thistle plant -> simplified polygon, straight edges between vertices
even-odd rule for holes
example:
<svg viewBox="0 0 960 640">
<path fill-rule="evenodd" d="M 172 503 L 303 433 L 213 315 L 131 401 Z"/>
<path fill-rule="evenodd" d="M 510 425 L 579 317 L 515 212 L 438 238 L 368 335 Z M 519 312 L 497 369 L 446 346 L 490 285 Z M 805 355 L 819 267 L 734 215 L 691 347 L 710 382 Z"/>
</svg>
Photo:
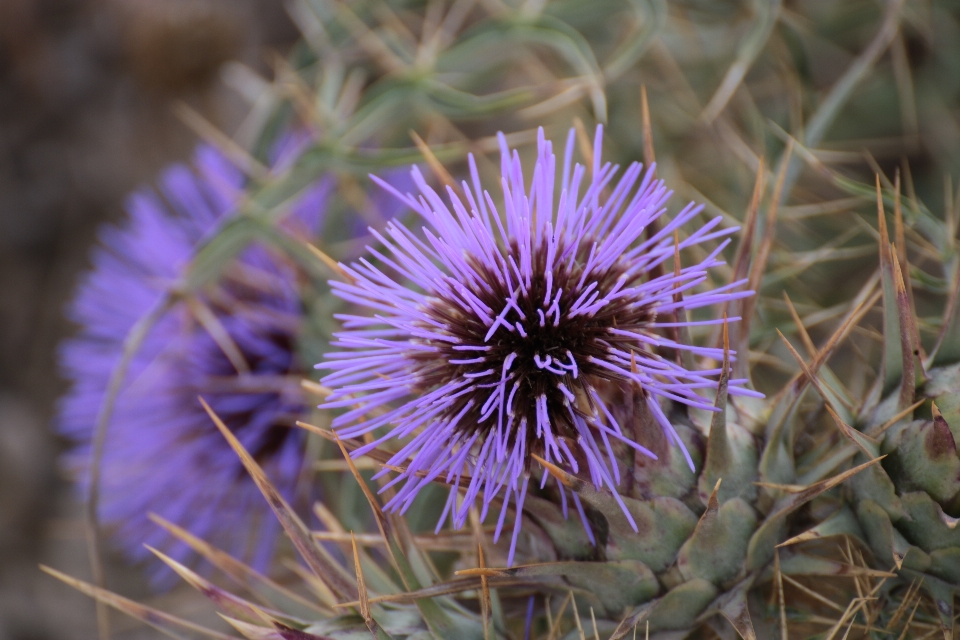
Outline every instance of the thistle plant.
<svg viewBox="0 0 960 640">
<path fill-rule="evenodd" d="M 914 182 L 901 162 L 910 205 L 901 213 L 893 183 L 884 179 L 886 206 L 895 208 L 895 244 L 856 213 L 875 193 L 857 180 L 863 157 L 871 174 L 901 155 L 955 173 L 955 150 L 946 148 L 956 43 L 943 36 L 958 19 L 939 3 L 755 3 L 748 12 L 728 3 L 538 2 L 370 3 L 308 1 L 290 4 L 305 41 L 278 68 L 274 83 L 230 75 L 246 96 L 265 86 L 230 158 L 247 173 L 237 211 L 185 254 L 179 292 L 200 298 L 233 282 L 229 265 L 246 260 L 245 246 L 267 242 L 303 271 L 319 294 L 303 315 L 322 337 L 334 331 L 330 310 L 340 304 L 342 330 L 323 361 L 322 409 L 300 425 L 323 442 L 320 484 L 345 488 L 313 506 L 319 525 L 311 532 L 269 459 L 231 423 L 231 411 L 206 389 L 207 411 L 276 515 L 305 566 L 263 574 L 201 540 L 232 549 L 212 531 L 195 535 L 162 519 L 164 531 L 242 585 L 233 596 L 166 549 L 154 553 L 217 605 L 234 630 L 247 638 L 608 637 L 804 637 L 950 630 L 955 571 L 957 380 L 956 228 L 952 193 L 942 224 L 922 204 L 931 189 L 928 170 Z M 317 253 L 282 231 L 299 217 L 287 213 L 300 194 L 326 175 L 336 182 Z M 60 575 L 87 593 L 167 632 L 226 636 Z M 266 151 L 290 125 L 311 131 L 312 139 L 282 171 L 271 171 Z M 415 217 L 415 224 L 367 216 L 385 193 Z M 582 121 L 608 123 L 607 150 L 591 144 Z M 404 187 L 390 175 L 390 167 L 422 162 Z M 321 337 L 297 356 L 314 363 L 330 348 Z M 578 123 L 557 156 L 547 136 L 568 128 Z M 703 205 L 670 208 L 667 188 Z M 356 239 L 357 211 L 371 227 L 372 240 Z M 806 356 L 790 353 L 777 331 L 804 345 Z M 365 529 L 355 487 L 369 504 L 371 529 Z M 881 238 L 881 271 L 874 278 L 876 249 L 872 234 Z M 82 381 L 87 363 L 77 358 L 70 375 Z M 871 323 L 876 300 L 882 299 L 883 324 Z M 432 534 L 413 525 L 440 516 Z M 869 336 L 883 335 L 882 364 Z M 636 98 L 646 83 L 655 109 Z M 767 180 L 765 157 L 773 158 L 775 180 Z M 331 272 L 337 301 L 323 288 Z M 625 159 L 622 172 L 602 157 Z M 371 186 L 370 170 L 389 184 Z M 653 131 L 660 163 L 653 169 Z"/>
<path fill-rule="evenodd" d="M 750 595 L 776 576 L 845 575 L 848 565 L 790 550 L 781 559 L 775 546 L 797 532 L 798 509 L 875 462 L 834 474 L 837 465 L 824 464 L 805 491 L 795 495 L 781 489 L 794 483 L 796 415 L 804 385 L 790 386 L 770 404 L 730 374 L 733 362 L 724 319 L 722 348 L 701 347 L 666 335 L 717 321 L 687 319 L 687 310 L 718 303 L 734 306 L 748 295 L 738 281 L 719 288 L 701 288 L 706 268 L 716 267 L 728 233 L 705 223 L 680 242 L 673 233 L 699 212 L 686 206 L 668 222 L 663 217 L 664 185 L 635 163 L 614 186 L 615 168 L 602 162 L 598 131 L 593 179 L 578 197 L 586 168 L 572 162 L 574 144 L 568 142 L 556 214 L 551 205 L 552 145 L 541 136 L 528 190 L 518 155 L 503 148 L 503 201 L 462 181 L 469 214 L 452 186 L 447 187 L 453 214 L 414 168 L 421 198 L 395 193 L 432 225 L 421 236 L 394 223 L 377 236 L 388 252 L 341 268 L 343 280 L 333 286 L 343 299 L 375 310 L 373 315 L 342 314 L 347 329 L 336 337 L 343 350 L 327 358 L 327 410 L 345 408 L 331 431 L 301 422 L 303 427 L 337 443 L 369 503 L 391 566 L 381 567 L 324 507 L 317 511 L 328 531 L 312 535 L 212 406 L 205 408 L 242 460 L 310 569 L 321 616 L 272 613 L 217 588 L 164 553 L 158 556 L 222 607 L 231 625 L 247 637 L 354 637 L 491 637 L 523 624 L 530 637 L 558 637 L 565 610 L 591 612 L 588 624 L 575 613 L 576 624 L 617 639 L 642 625 L 660 638 L 685 637 L 700 627 L 756 638 L 753 616 L 765 614 Z M 401 515 L 430 482 L 450 489 L 440 524 L 449 516 L 455 529 L 471 520 L 469 543 L 443 547 L 458 552 L 456 576 L 436 569 Z M 354 460 L 366 457 L 380 465 L 380 501 L 359 474 Z M 692 267 L 681 266 L 681 251 L 712 242 L 714 246 Z M 314 538 L 352 543 L 342 551 L 354 564 L 348 568 Z M 495 542 L 510 516 L 514 532 L 507 546 Z M 177 535 L 211 558 L 212 551 L 184 532 Z M 491 504 L 499 509 L 492 532 L 483 528 Z M 688 365 L 697 358 L 720 360 L 713 369 Z M 342 607 L 355 607 L 361 616 L 333 614 Z M 73 581 L 78 587 L 103 598 L 104 591 Z M 387 277 L 377 264 L 388 265 L 397 279 Z M 580 518 L 568 518 L 572 501 Z"/>
<path fill-rule="evenodd" d="M 693 294 L 727 243 L 723 241 L 698 264 L 664 274 L 663 265 L 681 249 L 733 234 L 735 227 L 717 231 L 717 217 L 674 247 L 673 231 L 697 217 L 702 209 L 691 203 L 658 230 L 670 194 L 650 169 L 634 162 L 616 182 L 617 167 L 601 163 L 602 127 L 597 127 L 590 180 L 583 165 L 571 166 L 576 132 L 568 132 L 559 184 L 557 157 L 540 129 L 536 164 L 527 189 L 519 157 L 501 135 L 502 203 L 499 207 L 481 186 L 475 162 L 470 158 L 473 185 L 461 183 L 467 204 L 448 186 L 448 206 L 415 168 L 412 174 L 421 196 L 405 195 L 378 180 L 430 224 L 424 241 L 396 222 L 378 236 L 387 253 L 372 252 L 393 271 L 393 278 L 367 260 L 342 268 L 349 281 L 331 283 L 337 296 L 375 312 L 372 317 L 342 316 L 347 328 L 333 344 L 348 349 L 328 355 L 321 367 L 335 370 L 321 382 L 334 389 L 323 408 L 356 407 L 332 421 L 341 438 L 358 438 L 386 426 L 387 432 L 353 453 L 360 456 L 389 440 L 411 438 L 387 463 L 405 470 L 386 486 L 404 482 L 384 508 L 404 512 L 422 488 L 440 477 L 451 486 L 438 529 L 448 514 L 459 529 L 478 498 L 482 501 L 481 521 L 494 500 L 502 501 L 495 538 L 499 537 L 511 499 L 521 514 L 536 459 L 586 473 L 597 489 L 608 487 L 618 499 L 621 470 L 615 459 L 613 442 L 623 443 L 654 461 L 658 457 L 611 413 L 608 386 L 636 384 L 668 443 L 680 449 L 692 472 L 694 460 L 660 406 L 663 400 L 714 410 L 695 390 L 716 388 L 719 370 L 693 371 L 651 350 L 656 347 L 722 359 L 722 350 L 682 343 L 657 335 L 657 329 L 689 328 L 691 321 L 678 321 L 676 311 L 736 300 L 751 293 L 738 291 L 743 281 Z M 517 515 L 506 564 L 512 564 L 521 521 Z M 731 394 L 753 395 L 739 379 L 729 381 Z M 576 492 L 571 496 L 588 532 L 590 527 Z"/>
</svg>

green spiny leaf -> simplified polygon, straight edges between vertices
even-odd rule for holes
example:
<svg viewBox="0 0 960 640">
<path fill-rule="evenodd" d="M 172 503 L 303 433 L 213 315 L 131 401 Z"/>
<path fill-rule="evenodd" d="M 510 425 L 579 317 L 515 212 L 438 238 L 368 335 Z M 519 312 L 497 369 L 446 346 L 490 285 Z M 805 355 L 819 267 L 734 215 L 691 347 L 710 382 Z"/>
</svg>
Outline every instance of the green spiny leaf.
<svg viewBox="0 0 960 640">
<path fill-rule="evenodd" d="M 902 529 L 907 537 L 920 547 L 928 551 L 956 546 L 960 546 L 960 529 L 952 528 L 944 518 L 942 508 L 927 494 L 923 492 L 909 492 L 901 496 L 906 517 L 897 523 L 898 528 Z"/>
<path fill-rule="evenodd" d="M 811 540 L 817 540 L 828 537 L 845 535 L 861 539 L 865 539 L 858 520 L 848 506 L 844 506 L 835 513 L 803 533 L 793 537 L 777 546 L 780 548 Z"/>
<path fill-rule="evenodd" d="M 878 504 L 871 500 L 864 500 L 857 504 L 857 515 L 864 528 L 866 539 L 877 558 L 889 566 L 892 562 L 899 568 L 910 551 L 911 546 L 893 526 L 888 515 Z M 921 558 L 915 557 L 914 562 L 922 566 L 923 562 Z"/>
<path fill-rule="evenodd" d="M 652 628 L 670 630 L 687 628 L 716 597 L 718 593 L 717 588 L 710 582 L 703 579 L 697 578 L 681 584 L 664 595 L 652 608 L 648 616 Z"/>
<path fill-rule="evenodd" d="M 902 431 L 899 445 L 893 457 L 893 461 L 898 471 L 900 491 L 923 490 L 936 501 L 942 504 L 949 504 L 960 491 L 960 462 L 954 437 L 942 416 L 932 421 L 913 421 Z"/>
<path fill-rule="evenodd" d="M 953 434 L 955 440 L 960 440 L 960 393 L 956 393 L 960 388 L 960 364 L 932 369 L 929 373 L 929 379 L 923 390 L 924 397 L 934 400 L 938 408 Z"/>
<path fill-rule="evenodd" d="M 710 498 L 707 509 L 701 517 L 694 531 L 679 551 L 677 563 L 681 574 L 688 580 L 695 578 L 703 578 L 720 585 L 734 577 L 742 568 L 748 542 L 757 525 L 757 517 L 751 506 L 739 498 L 731 499 L 719 506 L 716 488 Z"/>
</svg>

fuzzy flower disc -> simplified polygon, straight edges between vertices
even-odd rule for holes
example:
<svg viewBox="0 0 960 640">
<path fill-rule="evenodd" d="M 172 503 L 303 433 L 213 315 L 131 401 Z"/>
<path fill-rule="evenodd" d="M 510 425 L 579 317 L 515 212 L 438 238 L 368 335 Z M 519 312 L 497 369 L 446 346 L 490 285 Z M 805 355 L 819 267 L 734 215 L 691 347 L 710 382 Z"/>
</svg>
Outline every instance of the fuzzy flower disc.
<svg viewBox="0 0 960 640">
<path fill-rule="evenodd" d="M 370 315 L 339 316 L 345 325 L 334 345 L 344 350 L 329 354 L 319 366 L 333 371 L 323 381 L 334 390 L 324 407 L 349 409 L 332 423 L 342 438 L 357 438 L 376 431 L 379 437 L 355 451 L 358 456 L 392 439 L 404 439 L 389 465 L 404 469 L 390 484 L 403 484 L 385 507 L 403 512 L 425 485 L 438 479 L 452 486 L 441 522 L 449 515 L 457 528 L 463 525 L 470 507 L 480 500 L 483 517 L 494 499 L 503 499 L 496 532 L 499 537 L 511 498 L 521 514 L 535 455 L 616 492 L 620 474 L 611 445 L 615 439 L 653 458 L 651 451 L 625 434 L 605 403 L 603 389 L 609 385 L 637 384 L 670 443 L 684 447 L 659 404 L 666 399 L 705 409 L 712 408 L 695 390 L 716 387 L 719 370 L 691 371 L 657 353 L 659 346 L 722 359 L 719 350 L 678 343 L 661 335 L 665 327 L 696 324 L 677 317 L 678 309 L 690 309 L 751 295 L 738 289 L 743 282 L 701 292 L 699 288 L 727 241 L 723 241 L 698 264 L 673 272 L 674 231 L 695 218 L 703 208 L 691 204 L 655 230 L 671 194 L 650 169 L 633 162 L 615 182 L 619 167 L 600 163 L 602 131 L 598 126 L 591 171 L 572 163 L 574 131 L 568 135 L 559 185 L 556 156 L 540 130 L 536 163 L 529 184 L 524 179 L 519 156 L 500 135 L 502 205 L 482 188 L 473 158 L 469 157 L 471 184 L 462 182 L 463 197 L 448 187 L 446 203 L 415 168 L 411 172 L 420 194 L 403 194 L 381 180 L 380 184 L 419 214 L 427 222 L 421 236 L 394 222 L 376 235 L 383 248 L 370 250 L 374 258 L 343 267 L 351 281 L 331 283 L 339 297 L 371 311 Z M 691 232 L 679 249 L 725 237 L 736 229 L 719 229 L 720 217 Z M 517 516 L 509 556 L 511 563 L 521 519 Z M 748 393 L 741 380 L 733 380 L 730 393 Z"/>
</svg>

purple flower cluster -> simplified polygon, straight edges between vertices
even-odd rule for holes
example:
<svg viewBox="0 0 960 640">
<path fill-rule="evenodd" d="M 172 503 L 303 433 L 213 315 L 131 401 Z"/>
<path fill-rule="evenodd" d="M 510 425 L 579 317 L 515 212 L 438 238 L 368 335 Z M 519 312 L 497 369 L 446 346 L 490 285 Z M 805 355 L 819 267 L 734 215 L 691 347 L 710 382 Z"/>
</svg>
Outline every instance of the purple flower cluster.
<svg viewBox="0 0 960 640">
<path fill-rule="evenodd" d="M 294 494 L 303 459 L 302 434 L 293 423 L 306 409 L 298 389 L 303 370 L 295 352 L 304 313 L 297 270 L 279 255 L 259 245 L 243 251 L 216 285 L 193 300 L 176 306 L 153 327 L 132 361 L 108 428 L 102 464 L 99 518 L 112 528 L 124 551 L 134 559 L 152 557 L 142 545 L 156 546 L 184 562 L 191 554 L 147 518 L 152 511 L 261 569 L 269 563 L 279 527 L 239 460 L 202 409 L 197 396 L 204 397 L 287 497 Z M 151 311 L 180 278 L 196 247 L 207 239 L 230 217 L 244 193 L 245 177 L 212 147 L 200 146 L 191 169 L 180 164 L 167 169 L 159 183 L 159 193 L 146 188 L 132 195 L 128 205 L 129 220 L 101 229 L 101 246 L 92 254 L 93 269 L 82 282 L 68 314 L 81 330 L 61 347 L 62 372 L 73 385 L 59 406 L 58 427 L 77 446 L 66 456 L 85 494 L 88 488 L 93 433 L 110 378 L 121 357 L 124 341 L 132 326 Z M 303 192 L 285 223 L 286 231 L 307 238 L 316 236 L 332 184 L 323 179 Z M 300 144 L 292 137 L 279 147 L 275 167 L 291 162 Z"/>
<path fill-rule="evenodd" d="M 403 443 L 389 461 L 389 469 L 402 469 L 387 486 L 401 485 L 385 507 L 403 513 L 427 484 L 439 480 L 452 486 L 438 529 L 449 516 L 456 528 L 462 527 L 472 506 L 480 500 L 482 519 L 495 499 L 503 501 L 494 536 L 499 538 L 512 499 L 516 512 L 508 562 L 512 564 L 535 454 L 616 493 L 621 474 L 610 443 L 617 440 L 653 458 L 653 453 L 626 435 L 604 400 L 604 385 L 639 384 L 650 410 L 670 442 L 681 448 L 692 468 L 692 460 L 660 405 L 661 399 L 712 410 L 696 390 L 716 388 L 720 369 L 691 371 L 656 353 L 658 346 L 722 360 L 722 350 L 678 343 L 657 332 L 664 328 L 717 322 L 670 322 L 678 308 L 693 309 L 750 295 L 741 281 L 708 291 L 700 289 L 735 229 L 719 227 L 719 216 L 693 231 L 678 248 L 722 240 L 700 263 L 661 276 L 659 267 L 674 257 L 674 231 L 693 220 L 703 208 L 691 203 L 650 234 L 671 194 L 650 168 L 633 162 L 616 181 L 619 167 L 601 161 L 602 128 L 597 127 L 592 170 L 572 164 L 575 136 L 570 130 L 560 171 L 550 142 L 539 132 L 536 165 L 526 184 L 519 156 L 500 135 L 502 205 L 482 189 L 474 158 L 469 156 L 470 182 L 462 182 L 462 196 L 448 186 L 446 203 L 415 167 L 411 173 L 420 194 L 404 194 L 384 181 L 377 181 L 427 222 L 421 236 L 392 221 L 377 237 L 383 249 L 369 249 L 373 257 L 343 267 L 350 281 L 331 283 L 338 296 L 372 313 L 338 316 L 345 326 L 334 345 L 344 350 L 329 354 L 318 367 L 333 370 L 322 381 L 334 390 L 323 407 L 346 409 L 332 423 L 342 438 L 356 438 L 382 430 L 352 455 L 359 456 L 394 439 Z M 755 395 L 739 380 L 730 381 L 730 393 Z M 574 493 L 573 499 L 583 519 L 583 509 Z"/>
</svg>

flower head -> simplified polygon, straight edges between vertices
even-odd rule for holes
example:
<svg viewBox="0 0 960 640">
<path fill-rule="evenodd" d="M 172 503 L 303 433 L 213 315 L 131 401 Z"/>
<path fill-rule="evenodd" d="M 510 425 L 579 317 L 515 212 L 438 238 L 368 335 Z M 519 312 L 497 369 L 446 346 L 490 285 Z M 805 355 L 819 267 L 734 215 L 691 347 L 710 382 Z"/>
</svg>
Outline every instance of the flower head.
<svg viewBox="0 0 960 640">
<path fill-rule="evenodd" d="M 164 549 L 183 562 L 190 551 L 172 540 L 147 517 L 152 511 L 227 551 L 264 568 L 271 555 L 279 528 L 253 482 L 197 401 L 203 396 L 286 496 L 293 496 L 302 461 L 302 436 L 293 424 L 306 408 L 298 389 L 303 370 L 295 353 L 303 316 L 298 273 L 292 264 L 262 246 L 252 246 L 241 253 L 215 287 L 166 313 L 152 328 L 132 360 L 107 431 L 100 485 L 100 518 L 113 529 L 125 552 L 135 560 L 149 556 L 143 543 Z M 78 444 L 67 458 L 87 489 L 93 433 L 110 378 L 121 357 L 126 337 L 135 323 L 151 311 L 178 280 L 198 244 L 207 239 L 233 211 L 242 195 L 245 179 L 218 151 L 203 145 L 196 152 L 194 168 L 178 165 L 168 169 L 160 181 L 160 194 L 146 188 L 133 195 L 128 204 L 129 219 L 120 226 L 106 226 L 101 232 L 102 247 L 93 252 L 94 269 L 83 281 L 68 313 L 81 330 L 61 348 L 61 370 L 73 385 L 60 404 L 58 421 L 62 432 Z M 331 184 L 325 179 L 303 192 L 285 223 L 289 233 L 315 236 Z M 277 166 L 288 162 L 297 140 L 289 140 L 277 151 Z"/>
<path fill-rule="evenodd" d="M 591 171 L 572 163 L 574 131 L 568 137 L 558 186 L 556 156 L 540 130 L 537 159 L 529 183 L 525 182 L 519 157 L 500 136 L 503 201 L 499 207 L 481 185 L 473 157 L 468 157 L 472 184 L 462 183 L 463 199 L 449 186 L 447 204 L 414 167 L 412 174 L 420 193 L 416 197 L 380 183 L 427 221 L 422 238 L 395 222 L 376 235 L 384 249 L 370 249 L 382 267 L 365 259 L 344 268 L 352 281 L 331 285 L 342 298 L 372 311 L 371 315 L 341 315 L 345 328 L 334 345 L 342 348 L 317 366 L 332 370 L 322 381 L 335 390 L 323 407 L 351 408 L 333 421 L 341 437 L 355 438 L 385 427 L 387 433 L 354 451 L 357 456 L 392 439 L 405 439 L 389 466 L 403 469 L 390 484 L 403 483 L 385 508 L 404 511 L 426 484 L 439 479 L 453 486 L 442 517 L 461 527 L 471 506 L 480 500 L 484 517 L 491 502 L 503 495 L 495 537 L 499 536 L 511 498 L 517 510 L 508 563 L 512 560 L 535 455 L 580 474 L 617 495 L 619 472 L 610 443 L 617 440 L 652 457 L 653 453 L 624 433 L 605 400 L 608 385 L 639 384 L 650 410 L 668 438 L 693 463 L 659 403 L 664 399 L 711 410 L 696 389 L 715 388 L 720 369 L 691 371 L 657 353 L 660 346 L 721 359 L 723 351 L 675 342 L 657 332 L 678 324 L 674 313 L 748 295 L 739 283 L 700 292 L 708 268 L 718 265 L 725 239 L 698 264 L 662 275 L 661 265 L 675 256 L 674 231 L 693 220 L 703 208 L 691 203 L 656 231 L 670 193 L 650 169 L 633 162 L 616 181 L 617 167 L 601 163 L 602 128 L 597 128 Z M 725 237 L 736 229 L 721 229 L 716 217 L 680 241 L 679 249 Z M 732 380 L 731 393 L 749 393 L 742 380 Z"/>
</svg>

